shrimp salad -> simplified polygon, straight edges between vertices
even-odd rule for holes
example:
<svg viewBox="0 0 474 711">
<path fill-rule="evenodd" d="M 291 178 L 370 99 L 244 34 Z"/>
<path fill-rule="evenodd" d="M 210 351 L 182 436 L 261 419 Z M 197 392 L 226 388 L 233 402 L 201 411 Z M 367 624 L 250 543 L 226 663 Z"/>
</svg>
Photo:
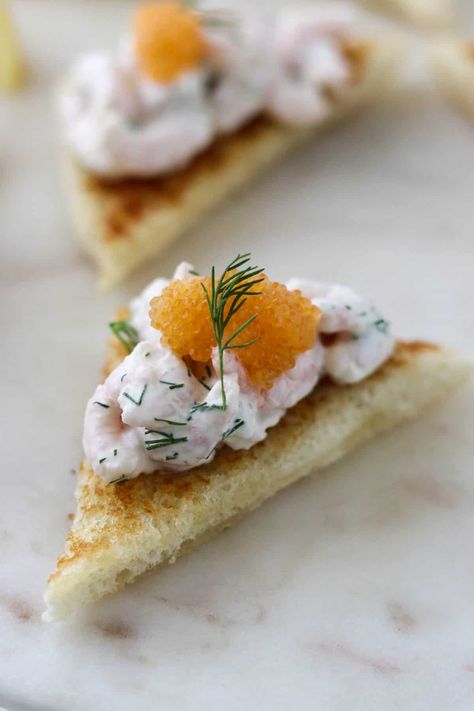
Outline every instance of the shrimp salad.
<svg viewBox="0 0 474 711">
<path fill-rule="evenodd" d="M 160 295 L 171 281 L 161 278 L 152 282 L 130 305 L 130 325 L 137 334 L 137 342 L 130 353 L 97 388 L 87 404 L 83 440 L 86 456 L 96 472 L 107 482 L 116 482 L 159 470 L 182 472 L 211 461 L 222 445 L 237 449 L 248 449 L 265 439 L 268 429 L 276 425 L 290 408 L 311 392 L 324 376 L 339 384 L 356 383 L 368 377 L 388 359 L 394 350 L 394 341 L 388 324 L 371 301 L 346 286 L 321 283 L 304 279 L 292 279 L 285 285 L 289 292 L 297 290 L 317 308 L 319 316 L 317 336 L 312 347 L 297 355 L 293 366 L 277 377 L 269 388 L 254 387 L 238 356 L 239 351 L 226 350 L 220 362 L 217 348 L 213 348 L 211 358 L 202 372 L 196 375 L 188 361 L 176 355 L 164 342 L 160 331 L 150 325 L 150 300 Z M 191 264 L 184 263 L 178 266 L 173 279 L 190 279 L 195 272 Z M 224 386 L 227 406 L 222 408 Z"/>
<path fill-rule="evenodd" d="M 60 97 L 60 111 L 65 142 L 82 165 L 96 174 L 111 177 L 160 175 L 181 168 L 219 136 L 233 132 L 262 113 L 286 124 L 308 126 L 325 117 L 331 110 L 334 97 L 349 87 L 354 79 L 353 68 L 344 50 L 344 43 L 354 26 L 354 11 L 348 6 L 336 3 L 329 5 L 309 5 L 277 12 L 264 16 L 242 11 L 224 14 L 202 11 L 198 13 L 203 50 L 193 66 L 189 61 L 177 72 L 160 80 L 143 70 L 133 33 L 122 41 L 115 52 L 96 51 L 85 54 L 72 67 Z M 164 45 L 170 56 L 169 43 L 156 41 L 155 57 Z M 171 15 L 167 20 L 167 33 L 173 30 Z M 181 48 L 186 46 L 184 35 L 181 39 Z M 157 35 L 164 30 L 157 25 Z"/>
</svg>

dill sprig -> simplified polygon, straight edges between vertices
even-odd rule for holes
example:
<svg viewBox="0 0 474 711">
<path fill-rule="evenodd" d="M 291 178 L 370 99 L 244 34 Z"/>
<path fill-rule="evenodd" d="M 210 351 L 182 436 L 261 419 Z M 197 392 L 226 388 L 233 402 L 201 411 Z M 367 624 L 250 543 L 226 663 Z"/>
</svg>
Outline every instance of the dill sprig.
<svg viewBox="0 0 474 711">
<path fill-rule="evenodd" d="M 227 410 L 227 402 L 224 384 L 223 361 L 225 351 L 244 348 L 253 344 L 258 339 L 254 339 L 239 345 L 235 344 L 235 339 L 257 318 L 256 314 L 252 316 L 237 328 L 231 335 L 227 336 L 225 332 L 227 327 L 233 318 L 246 302 L 249 296 L 258 295 L 262 292 L 254 290 L 255 286 L 265 279 L 261 276 L 263 268 L 250 266 L 250 253 L 238 255 L 225 269 L 220 278 L 216 280 L 215 266 L 211 271 L 211 285 L 209 290 L 202 281 L 201 283 L 210 312 L 213 334 L 217 344 L 222 394 L 222 410 Z"/>
<path fill-rule="evenodd" d="M 134 327 L 126 320 L 119 320 L 121 321 L 110 322 L 109 326 L 112 332 L 118 340 L 122 343 L 129 353 L 131 353 L 139 341 L 138 333 Z"/>
</svg>

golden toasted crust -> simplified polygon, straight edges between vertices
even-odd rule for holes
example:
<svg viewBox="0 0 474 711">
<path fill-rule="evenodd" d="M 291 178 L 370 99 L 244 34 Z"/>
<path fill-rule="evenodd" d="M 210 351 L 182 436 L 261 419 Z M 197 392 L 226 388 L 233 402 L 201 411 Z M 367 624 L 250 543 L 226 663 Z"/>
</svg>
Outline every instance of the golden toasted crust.
<svg viewBox="0 0 474 711">
<path fill-rule="evenodd" d="M 165 206 L 172 206 L 179 208 L 189 187 L 206 173 L 216 173 L 225 165 L 234 152 L 246 152 L 251 146 L 260 141 L 273 130 L 278 130 L 278 126 L 265 116 L 260 116 L 231 135 L 219 138 L 203 152 L 195 157 L 191 163 L 181 170 L 166 175 L 148 178 L 132 178 L 116 180 L 108 180 L 86 172 L 84 179 L 84 188 L 92 199 L 101 201 L 104 206 L 104 225 L 100 237 L 105 242 L 131 239 L 135 224 L 149 212 Z"/>
<path fill-rule="evenodd" d="M 368 438 L 406 418 L 416 415 L 462 381 L 471 370 L 471 366 L 454 354 L 428 343 L 398 343 L 395 354 L 379 371 L 363 382 L 352 386 L 338 386 L 328 382 L 322 383 L 307 397 L 290 410 L 280 423 L 270 430 L 266 439 L 249 450 L 234 451 L 227 447 L 222 448 L 211 463 L 182 474 L 157 473 L 140 477 L 123 484 L 107 485 L 93 471 L 87 461 L 82 464 L 78 492 L 78 511 L 63 554 L 58 561 L 56 570 L 50 577 L 45 598 L 49 608 L 47 620 L 64 616 L 80 605 L 98 598 L 121 587 L 152 567 L 171 561 L 215 532 L 230 525 L 247 511 L 253 509 L 278 490 L 314 470 L 328 465 Z M 120 362 L 121 355 L 110 354 L 109 367 Z"/>
<path fill-rule="evenodd" d="M 185 168 L 173 174 L 150 179 L 106 180 L 95 177 L 81 167 L 69 155 L 65 155 L 64 172 L 72 216 L 76 231 L 90 255 L 99 267 L 102 287 L 108 288 L 116 285 L 135 268 L 156 254 L 170 241 L 196 222 L 202 215 L 249 181 L 271 163 L 294 147 L 307 140 L 317 129 L 371 99 L 380 95 L 381 91 L 391 85 L 401 53 L 400 46 L 386 40 L 379 44 L 367 41 L 346 43 L 345 50 L 353 68 L 353 84 L 339 95 L 331 94 L 333 113 L 318 125 L 310 128 L 293 128 L 281 125 L 264 116 L 260 116 L 234 134 L 219 139 Z"/>
</svg>

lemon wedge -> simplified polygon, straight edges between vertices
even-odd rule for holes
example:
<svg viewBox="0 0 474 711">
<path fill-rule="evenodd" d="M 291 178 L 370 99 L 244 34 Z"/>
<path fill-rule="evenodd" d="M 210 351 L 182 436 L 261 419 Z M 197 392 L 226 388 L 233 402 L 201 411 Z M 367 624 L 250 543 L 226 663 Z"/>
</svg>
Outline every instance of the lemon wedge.
<svg viewBox="0 0 474 711">
<path fill-rule="evenodd" d="M 9 91 L 14 91 L 22 86 L 24 78 L 24 66 L 18 41 L 5 3 L 0 0 L 0 90 Z"/>
</svg>

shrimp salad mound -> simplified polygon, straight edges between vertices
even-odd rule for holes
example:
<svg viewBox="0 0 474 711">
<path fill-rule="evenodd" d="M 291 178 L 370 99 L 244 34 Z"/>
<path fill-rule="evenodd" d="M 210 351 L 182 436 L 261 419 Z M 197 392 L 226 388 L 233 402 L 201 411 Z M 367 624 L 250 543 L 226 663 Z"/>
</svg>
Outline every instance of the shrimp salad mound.
<svg viewBox="0 0 474 711">
<path fill-rule="evenodd" d="M 80 163 L 92 172 L 107 177 L 160 175 L 181 168 L 218 137 L 235 131 L 259 115 L 264 114 L 278 121 L 293 125 L 310 125 L 326 116 L 340 93 L 349 88 L 356 79 L 356 72 L 349 48 L 355 21 L 354 11 L 346 5 L 310 5 L 282 10 L 265 16 L 239 10 L 234 12 L 192 9 L 176 2 L 164 1 L 139 6 L 130 32 L 115 52 L 96 51 L 85 54 L 73 65 L 61 95 L 60 108 L 65 141 Z"/>
<path fill-rule="evenodd" d="M 181 472 L 210 462 L 220 446 L 246 450 L 265 439 L 268 429 L 276 425 L 289 409 L 313 390 L 323 376 L 339 384 L 357 383 L 370 375 L 388 359 L 395 348 L 388 322 L 380 315 L 373 303 L 348 287 L 294 278 L 285 285 L 270 281 L 261 269 L 250 266 L 250 255 L 237 256 L 218 277 L 213 268 L 211 276 L 199 276 L 191 264 L 180 263 L 172 280 L 156 279 L 130 305 L 129 320 L 111 323 L 112 330 L 129 353 L 96 390 L 86 406 L 83 449 L 94 470 L 107 482 L 122 481 L 159 470 Z"/>
</svg>

